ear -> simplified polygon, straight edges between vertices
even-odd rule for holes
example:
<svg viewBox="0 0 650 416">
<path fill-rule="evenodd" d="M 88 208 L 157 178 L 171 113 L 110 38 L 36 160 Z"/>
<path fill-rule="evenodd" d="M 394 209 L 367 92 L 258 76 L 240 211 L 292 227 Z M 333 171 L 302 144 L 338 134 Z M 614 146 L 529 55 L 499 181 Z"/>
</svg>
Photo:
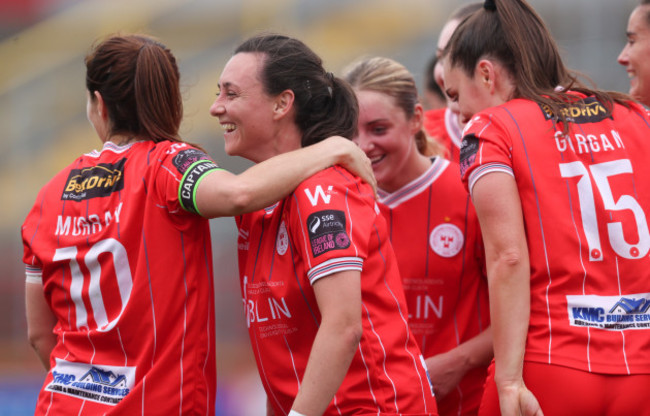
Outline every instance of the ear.
<svg viewBox="0 0 650 416">
<path fill-rule="evenodd" d="M 475 75 L 483 86 L 487 88 L 490 94 L 494 94 L 496 86 L 496 68 L 493 62 L 487 59 L 481 59 L 476 66 Z"/>
<path fill-rule="evenodd" d="M 411 134 L 414 135 L 419 131 L 422 130 L 424 117 L 424 111 L 422 106 L 419 102 L 415 106 L 413 115 L 409 121 L 409 123 L 411 130 Z"/>
<path fill-rule="evenodd" d="M 283 118 L 287 114 L 293 109 L 293 104 L 295 97 L 294 92 L 289 89 L 282 91 L 278 96 L 276 96 L 273 102 L 273 119 L 276 120 Z"/>
<path fill-rule="evenodd" d="M 108 113 L 102 96 L 99 91 L 95 91 L 93 92 L 95 99 L 95 101 L 97 105 L 97 111 L 100 116 L 101 116 L 102 120 L 107 120 L 108 118 Z"/>
</svg>

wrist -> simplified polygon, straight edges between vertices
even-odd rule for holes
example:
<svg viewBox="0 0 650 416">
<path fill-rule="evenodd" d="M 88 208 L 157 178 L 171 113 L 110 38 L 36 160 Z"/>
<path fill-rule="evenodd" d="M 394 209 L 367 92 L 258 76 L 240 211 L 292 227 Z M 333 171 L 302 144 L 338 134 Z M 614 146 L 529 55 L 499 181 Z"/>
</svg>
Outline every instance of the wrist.
<svg viewBox="0 0 650 416">
<path fill-rule="evenodd" d="M 349 140 L 342 138 L 338 136 L 331 136 L 322 142 L 326 147 L 324 154 L 328 154 L 331 162 L 327 166 L 340 165 L 345 165 L 349 161 L 350 155 L 350 151 L 347 147 Z"/>
</svg>

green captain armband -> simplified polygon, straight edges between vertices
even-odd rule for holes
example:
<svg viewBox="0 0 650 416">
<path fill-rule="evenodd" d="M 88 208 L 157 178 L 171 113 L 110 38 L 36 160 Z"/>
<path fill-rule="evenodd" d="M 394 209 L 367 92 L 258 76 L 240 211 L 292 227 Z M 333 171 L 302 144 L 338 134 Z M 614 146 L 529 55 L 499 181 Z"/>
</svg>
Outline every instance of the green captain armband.
<svg viewBox="0 0 650 416">
<path fill-rule="evenodd" d="M 196 191 L 200 182 L 210 172 L 216 170 L 224 170 L 210 160 L 200 160 L 191 164 L 184 174 L 181 180 L 178 191 L 178 198 L 181 206 L 184 210 L 201 215 L 196 205 Z"/>
</svg>

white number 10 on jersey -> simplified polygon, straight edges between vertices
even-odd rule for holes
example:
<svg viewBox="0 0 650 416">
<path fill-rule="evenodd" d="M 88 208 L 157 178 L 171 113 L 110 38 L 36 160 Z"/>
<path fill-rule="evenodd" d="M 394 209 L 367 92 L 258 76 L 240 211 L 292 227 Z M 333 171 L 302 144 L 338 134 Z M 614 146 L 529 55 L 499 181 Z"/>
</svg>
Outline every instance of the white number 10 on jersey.
<svg viewBox="0 0 650 416">
<path fill-rule="evenodd" d="M 68 260 L 71 274 L 70 296 L 75 305 L 76 323 L 77 329 L 83 328 L 96 329 L 102 332 L 110 331 L 116 325 L 126 306 L 131 294 L 133 283 L 126 250 L 124 246 L 117 240 L 110 238 L 96 242 L 88 251 L 84 257 L 84 262 L 91 275 L 88 287 L 88 297 L 92 307 L 94 320 L 98 328 L 89 328 L 88 319 L 88 313 L 82 295 L 84 284 L 84 277 L 77 259 L 77 246 L 58 248 L 54 254 L 53 261 L 63 261 Z M 119 314 L 109 321 L 102 292 L 101 277 L 101 265 L 98 259 L 101 253 L 109 253 L 112 257 L 115 274 L 114 274 L 121 298 L 121 308 Z M 109 273 L 104 278 L 110 277 Z"/>
</svg>

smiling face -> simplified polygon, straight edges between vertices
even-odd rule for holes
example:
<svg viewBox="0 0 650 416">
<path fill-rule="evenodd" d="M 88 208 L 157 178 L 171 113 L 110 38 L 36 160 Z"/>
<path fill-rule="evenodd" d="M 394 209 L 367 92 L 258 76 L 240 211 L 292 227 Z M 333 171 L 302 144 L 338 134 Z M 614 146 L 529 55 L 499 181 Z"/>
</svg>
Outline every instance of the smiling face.
<svg viewBox="0 0 650 416">
<path fill-rule="evenodd" d="M 230 155 L 240 156 L 256 162 L 262 161 L 272 156 L 274 121 L 273 117 L 274 99 L 265 92 L 260 75 L 265 55 L 257 53 L 238 53 L 229 60 L 223 70 L 219 84 L 220 91 L 210 110 L 211 115 L 219 118 L 220 123 L 224 129 L 225 151 Z"/>
<path fill-rule="evenodd" d="M 419 104 L 415 115 L 408 120 L 403 109 L 397 106 L 393 98 L 383 93 L 367 90 L 355 90 L 359 105 L 358 136 L 353 139 L 371 160 L 374 173 L 380 188 L 388 192 L 394 192 L 423 173 L 422 158 L 427 165 L 427 159 L 418 153 L 414 135 L 421 127 L 421 114 L 422 110 Z"/>
<path fill-rule="evenodd" d="M 650 105 L 650 62 L 647 57 L 650 57 L 650 25 L 647 20 L 647 16 L 650 11 L 650 6 L 644 5 L 636 7 L 630 16 L 627 29 L 627 42 L 618 58 L 618 62 L 625 67 L 630 79 L 630 85 L 629 94 L 646 105 Z"/>
</svg>

